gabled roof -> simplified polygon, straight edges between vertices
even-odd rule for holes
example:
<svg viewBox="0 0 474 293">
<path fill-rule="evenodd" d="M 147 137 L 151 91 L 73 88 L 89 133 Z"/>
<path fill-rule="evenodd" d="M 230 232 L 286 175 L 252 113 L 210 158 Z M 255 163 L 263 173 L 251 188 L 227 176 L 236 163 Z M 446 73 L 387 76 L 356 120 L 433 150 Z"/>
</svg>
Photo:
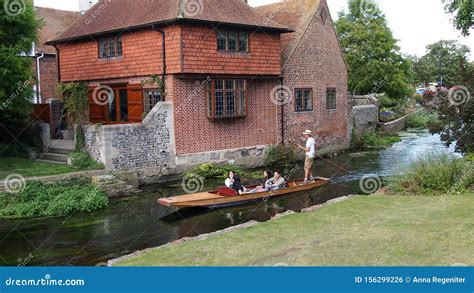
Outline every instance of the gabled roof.
<svg viewBox="0 0 474 293">
<path fill-rule="evenodd" d="M 128 0 L 98 0 L 100 1 L 82 16 L 70 27 L 62 34 L 48 43 L 59 43 L 74 39 L 78 39 L 110 32 L 114 32 L 149 26 L 162 23 L 170 23 L 178 21 L 197 21 L 214 23 L 219 24 L 227 24 L 261 28 L 281 32 L 290 32 L 291 30 L 270 20 L 266 19 L 256 12 L 242 0 Z"/>
<path fill-rule="evenodd" d="M 46 42 L 51 39 L 56 37 L 64 32 L 66 28 L 73 24 L 75 20 L 79 19 L 80 14 L 76 12 L 66 11 L 54 9 L 39 7 L 35 7 L 36 11 L 37 17 L 42 22 L 42 26 L 38 33 L 38 41 L 36 45 L 36 51 L 41 52 L 48 54 L 56 54 L 56 51 L 54 47 L 45 45 Z"/>
<path fill-rule="evenodd" d="M 282 35 L 282 64 L 285 65 L 294 49 L 298 44 L 305 32 L 314 15 L 317 11 L 321 3 L 321 0 L 284 0 L 280 2 L 253 8 L 254 10 L 272 20 L 293 30 L 293 33 Z"/>
</svg>

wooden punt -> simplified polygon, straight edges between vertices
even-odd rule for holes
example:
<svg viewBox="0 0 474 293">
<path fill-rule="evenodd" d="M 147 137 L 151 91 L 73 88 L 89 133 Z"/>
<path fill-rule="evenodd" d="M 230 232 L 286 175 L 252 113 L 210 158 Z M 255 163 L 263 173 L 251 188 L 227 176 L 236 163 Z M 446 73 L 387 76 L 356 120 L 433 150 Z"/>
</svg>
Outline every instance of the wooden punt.
<svg viewBox="0 0 474 293">
<path fill-rule="evenodd" d="M 184 208 L 187 207 L 215 207 L 243 203 L 250 201 L 275 197 L 297 192 L 315 189 L 321 187 L 330 183 L 330 179 L 324 178 L 318 178 L 306 184 L 303 184 L 303 179 L 290 181 L 288 183 L 288 187 L 279 190 L 245 194 L 239 195 L 234 191 L 227 188 L 222 188 L 218 190 L 177 196 L 166 198 L 160 198 L 158 201 L 159 204 L 170 207 Z M 255 186 L 251 186 L 247 188 L 250 189 L 257 187 Z"/>
</svg>

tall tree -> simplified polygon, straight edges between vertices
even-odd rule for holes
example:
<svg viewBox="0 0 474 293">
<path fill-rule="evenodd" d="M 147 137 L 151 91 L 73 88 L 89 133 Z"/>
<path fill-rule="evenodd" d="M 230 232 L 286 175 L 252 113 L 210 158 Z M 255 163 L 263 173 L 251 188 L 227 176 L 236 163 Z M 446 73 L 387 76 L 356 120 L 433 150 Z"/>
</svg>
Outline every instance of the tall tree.
<svg viewBox="0 0 474 293">
<path fill-rule="evenodd" d="M 32 104 L 30 99 L 33 95 L 32 85 L 36 82 L 32 70 L 32 59 L 25 57 L 25 53 L 29 53 L 32 49 L 32 44 L 36 40 L 38 23 L 36 18 L 32 0 L 0 0 L 0 156 L 31 156 L 32 150 L 40 148 L 39 132 L 29 116 Z"/>
<path fill-rule="evenodd" d="M 415 80 L 419 82 L 432 82 L 436 81 L 441 82 L 449 87 L 464 84 L 469 77 L 470 69 L 471 65 L 469 61 L 470 57 L 470 51 L 469 47 L 460 44 L 456 41 L 447 41 L 443 40 L 427 46 L 427 52 L 425 55 L 414 62 Z"/>
<path fill-rule="evenodd" d="M 23 56 L 26 52 L 31 52 L 33 42 L 36 40 L 38 23 L 36 19 L 35 13 L 32 1 L 22 1 L 0 0 L 0 111 L 7 112 L 23 113 L 29 110 L 31 105 L 30 98 L 32 95 L 32 86 L 33 82 L 32 65 L 31 59 Z"/>
<path fill-rule="evenodd" d="M 344 53 L 350 69 L 349 78 L 349 87 L 351 91 L 360 94 L 377 93 L 384 92 L 389 96 L 393 98 L 404 98 L 412 93 L 411 83 L 412 79 L 411 62 L 400 53 L 400 49 L 388 25 L 384 15 L 376 4 L 371 0 L 349 0 L 349 13 L 343 11 L 339 13 L 339 18 L 335 25 L 341 44 Z"/>
<path fill-rule="evenodd" d="M 450 13 L 454 14 L 454 26 L 465 36 L 470 36 L 470 29 L 474 27 L 474 0 L 442 0 L 445 5 L 445 10 Z"/>
<path fill-rule="evenodd" d="M 439 133 L 443 141 L 448 145 L 455 144 L 457 151 L 464 153 L 474 152 L 474 98 L 472 95 L 474 92 L 474 64 L 469 62 L 470 56 L 470 49 L 466 46 L 461 45 L 455 41 L 440 41 L 431 45 L 427 46 L 427 53 L 415 63 L 416 79 L 422 81 L 438 81 L 443 80 L 448 90 L 439 91 L 435 99 L 434 107 L 439 116 L 441 122 L 432 128 L 432 133 Z"/>
</svg>

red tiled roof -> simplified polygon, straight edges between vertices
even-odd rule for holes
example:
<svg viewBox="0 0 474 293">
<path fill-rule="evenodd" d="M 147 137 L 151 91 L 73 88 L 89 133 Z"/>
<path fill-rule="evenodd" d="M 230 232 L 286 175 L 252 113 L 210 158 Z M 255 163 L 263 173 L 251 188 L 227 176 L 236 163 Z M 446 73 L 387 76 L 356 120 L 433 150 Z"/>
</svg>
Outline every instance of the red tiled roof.
<svg viewBox="0 0 474 293">
<path fill-rule="evenodd" d="M 255 27 L 260 27 L 285 32 L 291 31 L 289 29 L 272 21 L 267 19 L 256 12 L 242 0 L 129 0 L 99 0 L 99 2 L 89 10 L 86 14 L 82 16 L 70 27 L 61 35 L 50 42 L 53 43 L 58 43 L 73 39 L 133 28 L 154 24 L 186 20 L 191 21 L 202 21 L 216 23 L 241 25 Z"/>
<path fill-rule="evenodd" d="M 295 32 L 282 35 L 282 61 L 284 65 L 291 54 L 291 53 L 303 35 L 308 25 L 321 3 L 321 0 L 283 0 L 285 1 L 253 8 L 257 12 L 276 22 L 293 30 Z"/>
<path fill-rule="evenodd" d="M 65 29 L 71 25 L 80 15 L 80 13 L 40 7 L 35 7 L 36 9 L 37 18 L 42 21 L 42 26 L 38 33 L 38 41 L 36 45 L 36 51 L 37 51 L 49 54 L 56 54 L 55 48 L 51 46 L 45 45 L 45 42 L 51 39 L 56 37 L 65 31 Z"/>
</svg>

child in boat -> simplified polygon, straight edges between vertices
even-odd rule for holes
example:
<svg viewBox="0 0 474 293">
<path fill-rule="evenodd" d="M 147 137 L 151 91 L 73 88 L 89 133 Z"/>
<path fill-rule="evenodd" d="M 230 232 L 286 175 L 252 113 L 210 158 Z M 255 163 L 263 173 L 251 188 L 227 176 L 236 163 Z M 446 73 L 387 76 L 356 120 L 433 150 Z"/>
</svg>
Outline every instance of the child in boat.
<svg viewBox="0 0 474 293">
<path fill-rule="evenodd" d="M 275 171 L 274 177 L 266 182 L 265 190 L 267 191 L 278 190 L 286 187 L 286 182 L 285 178 L 281 176 L 281 172 L 279 171 Z"/>
<path fill-rule="evenodd" d="M 225 183 L 226 187 L 231 188 L 232 188 L 232 184 L 234 183 L 235 179 L 235 172 L 231 171 L 230 171 L 228 175 L 228 177 L 225 181 Z"/>
<path fill-rule="evenodd" d="M 242 185 L 240 176 L 236 175 L 235 175 L 233 184 L 232 184 L 231 188 L 238 192 L 239 194 L 243 194 L 243 193 L 247 192 L 247 189 Z"/>
</svg>

